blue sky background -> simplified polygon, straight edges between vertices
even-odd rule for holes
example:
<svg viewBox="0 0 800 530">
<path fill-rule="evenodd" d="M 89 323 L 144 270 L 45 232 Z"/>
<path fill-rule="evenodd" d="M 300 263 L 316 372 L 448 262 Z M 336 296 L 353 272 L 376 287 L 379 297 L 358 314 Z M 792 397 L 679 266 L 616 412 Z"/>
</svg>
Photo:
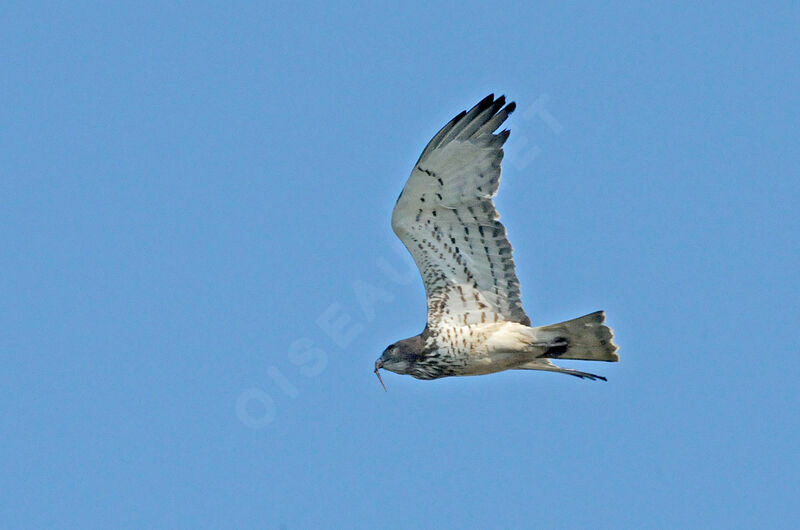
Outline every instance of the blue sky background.
<svg viewBox="0 0 800 530">
<path fill-rule="evenodd" d="M 0 528 L 12 528 L 609 527 L 788 527 L 799 518 L 799 237 L 800 10 L 795 3 L 645 6 L 586 2 L 521 5 L 462 2 L 362 5 L 156 2 L 116 3 L 4 3 L 0 22 Z M 389 226 L 390 211 L 422 147 L 447 120 L 492 91 L 516 100 L 498 204 L 512 241 L 526 309 L 536 324 L 553 323 L 604 308 L 620 345 L 621 363 L 575 365 L 608 376 L 608 384 L 531 371 L 424 382 L 387 373 L 385 394 L 371 371 L 385 345 L 421 331 L 425 317 L 423 284 Z"/>
</svg>

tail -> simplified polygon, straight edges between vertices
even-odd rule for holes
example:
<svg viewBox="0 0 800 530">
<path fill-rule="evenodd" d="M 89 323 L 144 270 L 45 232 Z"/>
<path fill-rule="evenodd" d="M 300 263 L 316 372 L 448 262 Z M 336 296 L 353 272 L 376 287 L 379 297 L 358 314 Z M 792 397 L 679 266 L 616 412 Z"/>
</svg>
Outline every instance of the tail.
<svg viewBox="0 0 800 530">
<path fill-rule="evenodd" d="M 612 329 L 604 325 L 605 313 L 601 310 L 588 315 L 560 323 L 536 328 L 537 341 L 546 345 L 545 352 L 538 357 L 541 358 L 586 360 L 615 362 L 619 361 L 618 348 L 614 343 Z"/>
<path fill-rule="evenodd" d="M 557 324 L 535 328 L 537 342 L 531 345 L 544 350 L 537 358 L 515 367 L 517 369 L 552 371 L 589 379 L 606 381 L 605 377 L 591 373 L 559 367 L 549 362 L 550 358 L 617 362 L 620 358 L 616 352 L 618 348 L 613 342 L 613 334 L 611 329 L 603 324 L 606 316 L 602 310 L 582 317 Z"/>
</svg>

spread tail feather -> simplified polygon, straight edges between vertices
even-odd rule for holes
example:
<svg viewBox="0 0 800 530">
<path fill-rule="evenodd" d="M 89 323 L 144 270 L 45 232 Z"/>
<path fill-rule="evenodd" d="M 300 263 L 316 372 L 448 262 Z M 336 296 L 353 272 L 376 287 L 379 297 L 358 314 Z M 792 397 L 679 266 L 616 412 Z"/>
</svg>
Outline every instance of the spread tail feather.
<svg viewBox="0 0 800 530">
<path fill-rule="evenodd" d="M 608 326 L 604 325 L 605 314 L 602 310 L 578 318 L 552 325 L 535 328 L 538 345 L 545 344 L 545 352 L 538 357 L 549 358 L 601 361 L 615 362 L 619 361 L 618 348 L 613 341 L 613 332 Z"/>
</svg>

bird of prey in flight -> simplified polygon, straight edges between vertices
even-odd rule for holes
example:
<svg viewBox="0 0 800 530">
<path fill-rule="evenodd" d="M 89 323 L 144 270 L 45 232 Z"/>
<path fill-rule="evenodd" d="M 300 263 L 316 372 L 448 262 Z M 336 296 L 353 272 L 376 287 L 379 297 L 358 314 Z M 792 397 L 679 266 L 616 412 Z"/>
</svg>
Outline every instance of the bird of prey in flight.
<svg viewBox="0 0 800 530">
<path fill-rule="evenodd" d="M 550 359 L 570 359 L 613 362 L 619 360 L 611 329 L 604 324 L 605 314 L 599 311 L 557 324 L 534 327 L 522 307 L 519 283 L 506 230 L 492 200 L 499 186 L 503 145 L 511 133 L 507 129 L 494 134 L 516 107 L 514 101 L 506 105 L 504 96 L 495 99 L 493 93 L 482 100 L 470 110 L 459 113 L 436 134 L 424 149 L 395 205 L 392 216 L 393 230 L 409 251 L 421 273 L 427 296 L 427 325 L 419 335 L 399 341 L 387 347 L 375 364 L 375 372 L 380 378 L 380 368 L 425 380 L 449 376 L 480 375 L 512 369 L 552 371 L 594 380 L 606 378 L 594 374 L 556 366 Z"/>
</svg>

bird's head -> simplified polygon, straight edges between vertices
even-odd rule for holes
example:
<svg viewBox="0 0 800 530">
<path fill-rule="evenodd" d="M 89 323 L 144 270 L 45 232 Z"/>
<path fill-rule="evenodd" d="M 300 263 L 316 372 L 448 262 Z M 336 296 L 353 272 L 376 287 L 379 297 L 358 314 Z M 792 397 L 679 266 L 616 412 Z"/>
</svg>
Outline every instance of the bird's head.
<svg viewBox="0 0 800 530">
<path fill-rule="evenodd" d="M 419 355 L 414 346 L 417 344 L 409 344 L 410 338 L 393 344 L 386 348 L 375 364 L 375 372 L 380 381 L 379 369 L 383 368 L 398 374 L 411 374 Z"/>
<path fill-rule="evenodd" d="M 412 352 L 409 348 L 405 348 L 403 343 L 396 343 L 387 347 L 377 361 L 375 365 L 398 374 L 407 374 L 413 365 L 417 355 Z"/>
</svg>

